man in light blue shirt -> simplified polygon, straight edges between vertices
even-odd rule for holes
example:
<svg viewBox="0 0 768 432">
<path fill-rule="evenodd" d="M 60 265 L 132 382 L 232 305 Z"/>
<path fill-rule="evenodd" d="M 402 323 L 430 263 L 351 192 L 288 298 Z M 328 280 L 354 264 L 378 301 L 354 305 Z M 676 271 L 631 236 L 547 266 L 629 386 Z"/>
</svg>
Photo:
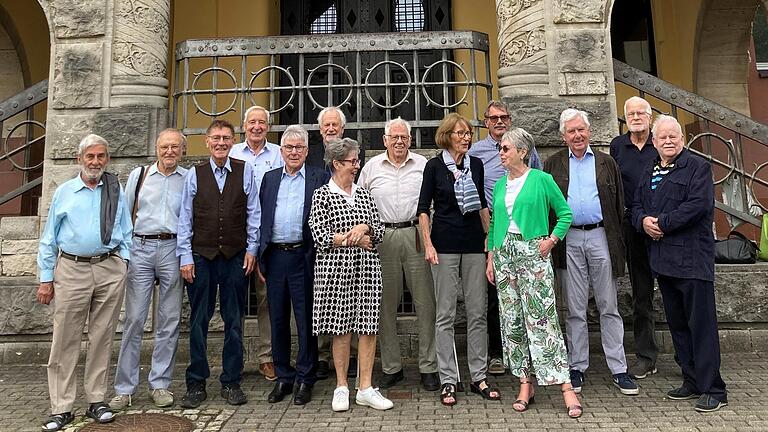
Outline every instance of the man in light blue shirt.
<svg viewBox="0 0 768 432">
<path fill-rule="evenodd" d="M 43 425 L 43 431 L 58 431 L 74 420 L 72 410 L 76 394 L 76 380 L 75 369 L 78 362 L 84 325 L 88 321 L 88 344 L 84 384 L 85 396 L 90 405 L 85 414 L 100 423 L 110 422 L 115 418 L 111 409 L 105 401 L 107 378 L 115 329 L 122 303 L 131 243 L 131 220 L 124 204 L 123 191 L 115 175 L 104 172 L 110 160 L 107 140 L 91 133 L 79 143 L 78 160 L 81 169 L 76 177 L 62 184 L 53 195 L 44 232 L 40 240 L 37 260 L 40 279 L 37 298 L 40 303 L 49 304 L 55 296 L 52 341 L 48 366 L 48 379 L 52 414 Z"/>
<path fill-rule="evenodd" d="M 261 106 L 252 106 L 245 111 L 243 125 L 247 140 L 233 146 L 229 157 L 242 160 L 252 167 L 253 174 L 258 192 L 265 173 L 273 169 L 282 167 L 284 163 L 280 153 L 280 146 L 267 142 L 267 135 L 270 125 L 270 112 Z M 256 350 L 256 354 L 259 365 L 259 371 L 266 379 L 271 381 L 277 379 L 272 357 L 271 338 L 271 329 L 266 286 L 254 273 L 249 279 L 249 284 L 256 293 L 256 300 L 259 335 Z"/>
<path fill-rule="evenodd" d="M 555 153 L 545 162 L 544 170 L 552 175 L 573 211 L 573 220 L 565 240 L 552 251 L 555 268 L 564 269 L 564 295 L 568 309 L 566 327 L 571 383 L 575 392 L 580 392 L 585 380 L 585 372 L 589 366 L 589 349 L 587 311 L 590 284 L 593 290 L 600 317 L 601 335 L 603 351 L 615 385 L 624 395 L 638 395 L 638 387 L 628 373 L 623 341 L 624 331 L 622 318 L 619 314 L 617 300 L 617 278 L 625 272 L 623 233 L 624 195 L 620 170 L 614 159 L 605 153 L 590 148 L 590 125 L 586 112 L 569 108 L 562 112 L 560 118 L 560 131 L 567 148 Z"/>
<path fill-rule="evenodd" d="M 168 389 L 171 384 L 178 339 L 183 292 L 178 259 L 175 254 L 178 219 L 181 203 L 181 194 L 187 170 L 178 165 L 186 147 L 186 137 L 175 129 L 166 129 L 159 134 L 156 143 L 157 162 L 150 165 L 134 169 L 129 175 L 126 187 L 126 206 L 133 216 L 134 231 L 125 302 L 125 320 L 115 379 L 115 396 L 110 403 L 111 408 L 120 409 L 130 406 L 139 381 L 139 363 L 142 338 L 156 279 L 159 283 L 154 324 L 155 335 L 151 366 L 148 378 L 150 393 L 155 405 L 162 408 L 174 405 L 174 396 Z"/>
<path fill-rule="evenodd" d="M 209 160 L 195 166 L 186 175 L 182 195 L 179 218 L 176 256 L 180 258 L 181 274 L 186 283 L 190 307 L 190 364 L 186 371 L 186 392 L 180 405 L 185 408 L 196 408 L 207 398 L 206 381 L 210 374 L 207 352 L 207 337 L 209 322 L 212 317 L 218 292 L 221 315 L 225 325 L 225 333 L 222 357 L 221 396 L 232 406 L 246 403 L 247 399 L 240 386 L 243 364 L 243 319 L 245 311 L 247 288 L 247 278 L 256 268 L 256 254 L 258 249 L 260 210 L 257 187 L 249 164 L 229 157 L 234 137 L 234 127 L 225 120 L 214 120 L 206 130 L 206 143 L 211 156 Z"/>
</svg>

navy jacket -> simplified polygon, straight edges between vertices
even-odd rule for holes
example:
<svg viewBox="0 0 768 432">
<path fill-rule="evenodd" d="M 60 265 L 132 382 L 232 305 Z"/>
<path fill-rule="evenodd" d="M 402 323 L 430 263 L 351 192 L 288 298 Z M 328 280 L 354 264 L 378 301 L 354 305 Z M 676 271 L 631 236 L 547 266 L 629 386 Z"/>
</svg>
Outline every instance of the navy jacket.
<svg viewBox="0 0 768 432">
<path fill-rule="evenodd" d="M 266 252 L 272 240 L 272 230 L 274 221 L 277 197 L 281 179 L 283 167 L 266 172 L 263 178 L 260 189 L 261 219 L 261 234 L 258 253 L 260 271 L 265 275 L 268 270 L 268 262 L 265 262 Z M 313 194 L 316 189 L 328 183 L 329 177 L 325 170 L 311 166 L 305 164 L 305 192 L 303 214 L 302 240 L 305 246 L 305 260 L 309 273 L 313 273 L 315 248 L 314 243 L 308 223 L 308 218 Z"/>
<path fill-rule="evenodd" d="M 666 175 L 655 191 L 651 191 L 650 184 L 653 168 L 653 164 L 645 169 L 635 192 L 632 207 L 632 224 L 640 232 L 644 232 L 642 225 L 643 218 L 647 216 L 658 217 L 659 227 L 665 235 L 658 241 L 647 240 L 650 264 L 654 274 L 687 279 L 695 279 L 714 281 L 714 238 L 713 234 L 714 188 L 710 163 L 695 155 L 687 149 L 683 149 L 676 159 L 674 169 Z"/>
</svg>

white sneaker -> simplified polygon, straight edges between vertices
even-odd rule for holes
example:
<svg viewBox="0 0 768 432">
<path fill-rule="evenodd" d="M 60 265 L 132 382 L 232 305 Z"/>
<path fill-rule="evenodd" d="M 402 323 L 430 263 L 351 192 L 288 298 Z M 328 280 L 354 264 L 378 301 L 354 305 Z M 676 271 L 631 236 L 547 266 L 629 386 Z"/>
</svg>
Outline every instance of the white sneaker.
<svg viewBox="0 0 768 432">
<path fill-rule="evenodd" d="M 119 394 L 113 397 L 109 403 L 110 408 L 117 410 L 122 410 L 132 405 L 132 395 L 121 395 Z"/>
<path fill-rule="evenodd" d="M 347 386 L 339 386 L 334 390 L 334 394 L 332 402 L 332 407 L 333 411 L 338 412 L 347 411 L 349 408 L 349 390 Z"/>
<path fill-rule="evenodd" d="M 394 405 L 392 401 L 386 398 L 380 393 L 378 388 L 369 387 L 368 389 L 358 391 L 356 395 L 356 404 L 366 406 L 379 410 L 387 410 L 393 408 Z"/>
</svg>

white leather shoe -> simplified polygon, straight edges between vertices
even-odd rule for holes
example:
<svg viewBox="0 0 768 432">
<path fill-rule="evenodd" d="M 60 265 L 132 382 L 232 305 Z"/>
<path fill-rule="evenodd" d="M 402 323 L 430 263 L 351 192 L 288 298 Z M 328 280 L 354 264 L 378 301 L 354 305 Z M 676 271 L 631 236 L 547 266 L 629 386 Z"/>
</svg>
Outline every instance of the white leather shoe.
<svg viewBox="0 0 768 432">
<path fill-rule="evenodd" d="M 387 410 L 393 408 L 394 405 L 392 401 L 386 398 L 380 393 L 378 388 L 369 387 L 368 389 L 358 391 L 356 395 L 356 404 L 366 406 L 379 410 Z"/>
<path fill-rule="evenodd" d="M 348 387 L 344 386 L 339 386 L 334 390 L 334 394 L 332 402 L 332 407 L 333 411 L 338 412 L 347 411 L 349 408 L 349 391 Z"/>
</svg>

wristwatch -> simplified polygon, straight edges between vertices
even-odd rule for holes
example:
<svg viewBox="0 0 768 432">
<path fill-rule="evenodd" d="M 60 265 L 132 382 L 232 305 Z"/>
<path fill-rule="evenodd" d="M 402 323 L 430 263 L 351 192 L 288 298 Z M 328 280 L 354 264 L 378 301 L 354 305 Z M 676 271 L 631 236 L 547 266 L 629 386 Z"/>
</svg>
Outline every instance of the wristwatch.
<svg viewBox="0 0 768 432">
<path fill-rule="evenodd" d="M 552 235 L 551 234 L 548 238 L 554 242 L 552 243 L 556 246 L 559 241 L 559 240 L 556 236 Z"/>
</svg>

